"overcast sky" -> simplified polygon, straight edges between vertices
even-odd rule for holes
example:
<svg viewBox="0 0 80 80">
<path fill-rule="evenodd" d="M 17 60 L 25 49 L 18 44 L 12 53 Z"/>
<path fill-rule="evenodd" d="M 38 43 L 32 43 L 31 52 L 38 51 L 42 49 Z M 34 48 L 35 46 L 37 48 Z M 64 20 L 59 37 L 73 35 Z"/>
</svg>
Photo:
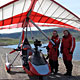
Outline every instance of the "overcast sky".
<svg viewBox="0 0 80 80">
<path fill-rule="evenodd" d="M 80 16 L 80 0 L 54 0 L 56 1 L 71 11 L 77 15 Z M 12 0 L 0 0 L 0 6 L 1 6 L 11 1 L 14 1 Z M 2 30 L 1 29 L 0 33 L 7 32 L 11 32 L 20 30 L 21 31 L 23 29 L 16 29 L 18 30 L 15 29 L 13 30 L 4 30 L 6 31 Z"/>
<path fill-rule="evenodd" d="M 60 3 L 60 4 L 64 6 L 71 11 L 77 15 L 79 15 L 80 17 L 80 0 L 54 0 L 56 1 Z"/>
</svg>

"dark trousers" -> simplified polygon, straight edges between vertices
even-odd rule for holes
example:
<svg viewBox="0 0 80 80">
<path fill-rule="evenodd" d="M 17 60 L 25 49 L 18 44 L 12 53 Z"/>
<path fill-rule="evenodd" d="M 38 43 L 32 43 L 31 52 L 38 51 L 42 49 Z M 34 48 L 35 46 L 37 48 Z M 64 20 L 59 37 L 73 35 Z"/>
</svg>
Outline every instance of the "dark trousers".
<svg viewBox="0 0 80 80">
<path fill-rule="evenodd" d="M 73 69 L 72 61 L 70 61 L 64 60 L 64 62 L 67 72 L 67 74 L 72 74 L 72 67 Z"/>
<path fill-rule="evenodd" d="M 28 61 L 27 63 L 28 59 L 27 54 L 27 50 L 22 50 L 22 55 L 23 65 L 29 64 L 28 63 Z"/>
<path fill-rule="evenodd" d="M 58 65 L 58 61 L 59 60 L 55 61 L 49 59 L 49 63 L 51 67 L 51 71 L 53 72 L 53 69 L 56 74 L 58 72 L 58 68 L 59 64 Z"/>
</svg>

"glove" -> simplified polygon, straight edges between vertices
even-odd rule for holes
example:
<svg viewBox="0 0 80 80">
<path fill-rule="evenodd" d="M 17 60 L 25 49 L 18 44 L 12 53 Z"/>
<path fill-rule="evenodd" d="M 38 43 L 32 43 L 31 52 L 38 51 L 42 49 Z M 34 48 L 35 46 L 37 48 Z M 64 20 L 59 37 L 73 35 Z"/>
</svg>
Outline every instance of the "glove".
<svg viewBox="0 0 80 80">
<path fill-rule="evenodd" d="M 45 58 L 48 59 L 48 56 Z"/>
<path fill-rule="evenodd" d="M 69 54 L 73 54 L 73 52 L 69 52 Z"/>
<path fill-rule="evenodd" d="M 55 47 L 57 45 L 52 45 L 52 47 Z"/>
<path fill-rule="evenodd" d="M 47 45 L 46 50 L 47 48 L 47 52 L 49 52 L 49 47 Z"/>
</svg>

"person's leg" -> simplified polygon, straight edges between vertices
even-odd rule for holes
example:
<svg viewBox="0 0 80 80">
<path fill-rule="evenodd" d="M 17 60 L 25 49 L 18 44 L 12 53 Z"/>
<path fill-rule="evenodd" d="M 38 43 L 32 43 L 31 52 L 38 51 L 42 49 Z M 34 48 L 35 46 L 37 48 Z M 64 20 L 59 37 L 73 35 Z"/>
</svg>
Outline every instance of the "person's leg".
<svg viewBox="0 0 80 80">
<path fill-rule="evenodd" d="M 63 75 L 67 75 L 71 76 L 72 74 L 72 67 L 73 69 L 72 61 L 66 61 L 68 60 L 64 61 L 64 63 L 66 67 L 66 71 L 68 71 Z"/>
<path fill-rule="evenodd" d="M 70 77 L 72 74 L 72 67 L 73 69 L 72 61 L 67 61 L 67 62 L 68 67 L 67 72 Z"/>
<path fill-rule="evenodd" d="M 59 63 L 58 65 L 58 61 L 59 60 L 55 61 L 55 73 L 54 71 L 55 75 L 58 71 L 58 69 Z"/>
<path fill-rule="evenodd" d="M 63 75 L 67 75 L 68 69 L 68 67 L 67 60 L 64 60 L 64 64 L 66 68 L 66 73 Z"/>
<path fill-rule="evenodd" d="M 49 63 L 51 67 L 51 72 L 53 72 L 53 60 L 49 59 Z"/>
</svg>

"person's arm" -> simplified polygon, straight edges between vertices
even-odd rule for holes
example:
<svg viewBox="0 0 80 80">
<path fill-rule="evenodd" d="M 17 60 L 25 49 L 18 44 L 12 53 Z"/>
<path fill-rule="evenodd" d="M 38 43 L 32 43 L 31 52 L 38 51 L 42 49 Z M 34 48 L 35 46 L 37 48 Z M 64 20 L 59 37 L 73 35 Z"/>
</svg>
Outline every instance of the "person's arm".
<svg viewBox="0 0 80 80">
<path fill-rule="evenodd" d="M 71 41 L 70 53 L 71 54 L 73 54 L 73 52 L 75 48 L 75 38 L 73 37 L 72 36 L 70 41 Z"/>
<path fill-rule="evenodd" d="M 49 52 L 49 47 L 47 45 L 46 50 L 47 48 L 47 52 Z"/>
<path fill-rule="evenodd" d="M 61 42 L 60 52 L 62 55 L 63 51 L 63 38 Z"/>
<path fill-rule="evenodd" d="M 60 40 L 59 38 L 58 38 L 55 43 L 55 47 L 56 45 L 58 49 L 59 48 Z"/>
</svg>

